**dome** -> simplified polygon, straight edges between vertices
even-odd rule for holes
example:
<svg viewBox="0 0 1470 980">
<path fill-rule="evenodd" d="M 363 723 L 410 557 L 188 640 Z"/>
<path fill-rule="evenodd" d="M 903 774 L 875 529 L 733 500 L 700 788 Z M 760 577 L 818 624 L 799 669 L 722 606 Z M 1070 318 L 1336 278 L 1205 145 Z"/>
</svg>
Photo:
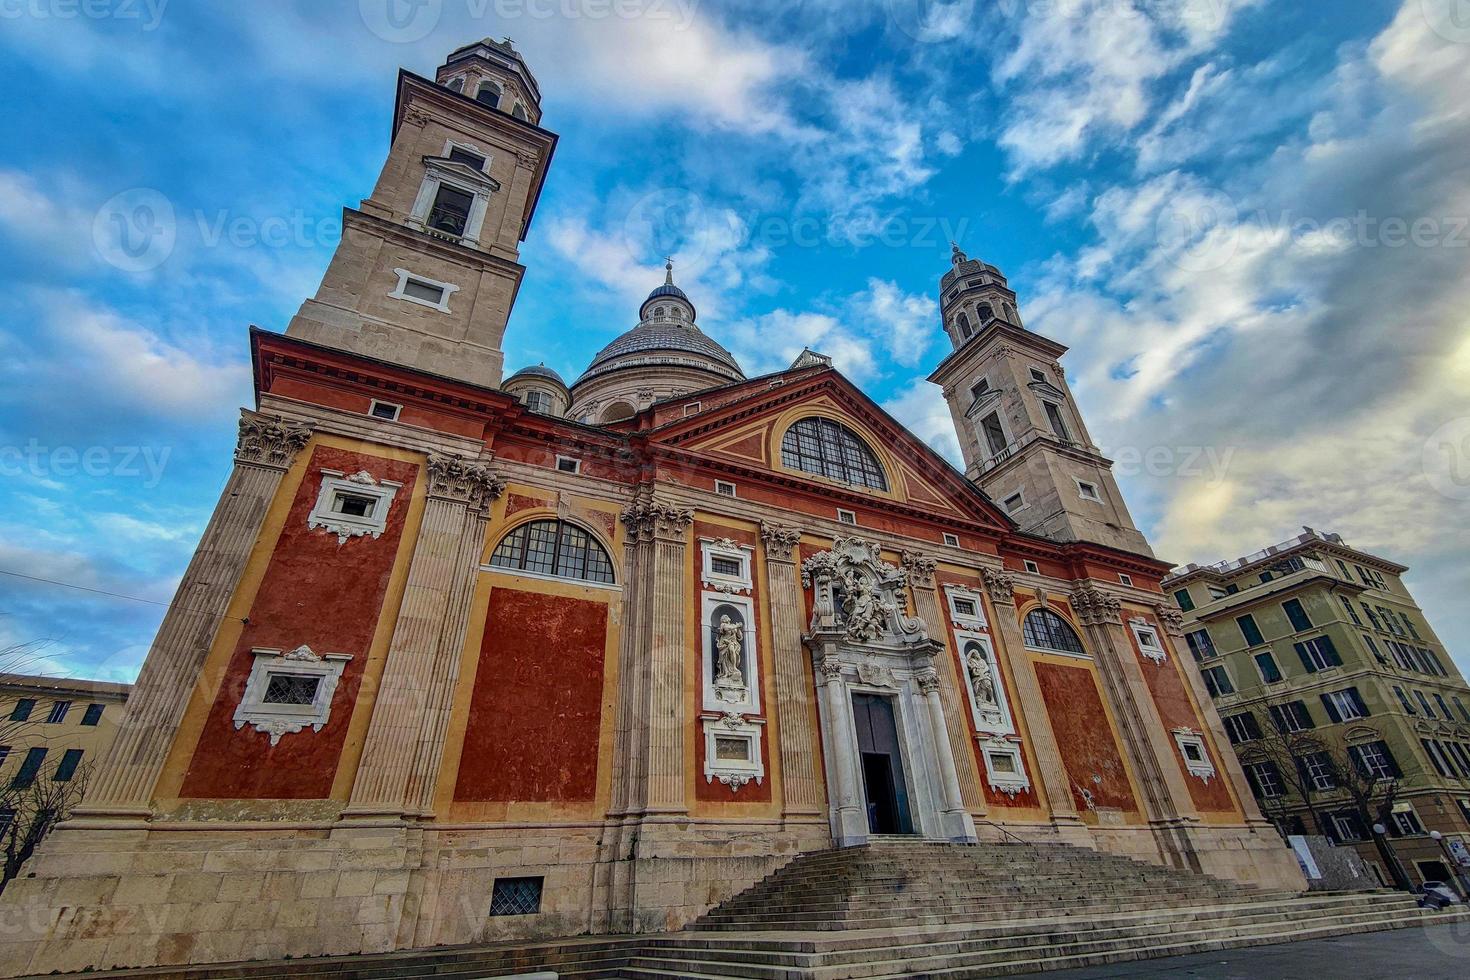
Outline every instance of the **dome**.
<svg viewBox="0 0 1470 980">
<path fill-rule="evenodd" d="M 653 289 L 640 308 L 640 318 L 643 316 L 648 304 L 658 299 L 678 299 L 689 306 L 692 319 L 697 315 L 693 303 L 682 289 L 671 282 L 667 282 Z"/>
<path fill-rule="evenodd" d="M 598 353 L 576 384 L 624 367 L 648 365 L 672 365 L 702 369 L 732 381 L 744 380 L 745 376 L 735 359 L 728 351 L 693 325 L 673 322 L 643 322 L 614 340 Z"/>
<path fill-rule="evenodd" d="M 543 364 L 525 367 L 517 371 L 507 379 L 507 382 L 519 379 L 541 378 L 553 381 L 560 386 L 565 387 L 565 383 L 559 374 L 554 370 Z"/>
</svg>

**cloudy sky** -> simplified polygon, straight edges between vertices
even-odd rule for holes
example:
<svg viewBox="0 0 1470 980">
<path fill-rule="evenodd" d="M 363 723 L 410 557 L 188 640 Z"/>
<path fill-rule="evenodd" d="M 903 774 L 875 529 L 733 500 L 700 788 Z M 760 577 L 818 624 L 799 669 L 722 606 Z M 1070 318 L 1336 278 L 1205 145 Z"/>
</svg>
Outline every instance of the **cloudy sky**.
<svg viewBox="0 0 1470 980">
<path fill-rule="evenodd" d="M 784 367 L 805 344 L 818 349 L 935 447 L 954 458 L 956 443 L 938 391 L 922 380 L 945 351 L 934 299 L 952 239 L 1008 273 L 1028 326 L 1072 346 L 1065 363 L 1094 435 L 1114 457 L 1134 514 L 1162 557 L 1179 563 L 1237 557 L 1316 526 L 1414 566 L 1408 581 L 1463 669 L 1470 671 L 1470 106 L 1470 5 L 1460 0 L 886 0 L 347 0 L 222 4 L 191 0 L 20 0 L 0 4 L 0 65 L 9 137 L 0 146 L 0 580 L 0 645 L 35 643 L 39 669 L 131 680 L 228 471 L 236 409 L 250 401 L 246 327 L 281 329 L 321 276 L 336 240 L 341 208 L 367 195 L 386 152 L 397 67 L 429 75 L 452 47 L 484 35 L 512 37 L 542 83 L 546 126 L 563 138 L 522 259 L 529 271 L 506 338 L 509 367 L 542 361 L 573 377 L 610 338 L 628 328 L 669 251 L 708 331 L 735 351 L 749 374 Z"/>
</svg>

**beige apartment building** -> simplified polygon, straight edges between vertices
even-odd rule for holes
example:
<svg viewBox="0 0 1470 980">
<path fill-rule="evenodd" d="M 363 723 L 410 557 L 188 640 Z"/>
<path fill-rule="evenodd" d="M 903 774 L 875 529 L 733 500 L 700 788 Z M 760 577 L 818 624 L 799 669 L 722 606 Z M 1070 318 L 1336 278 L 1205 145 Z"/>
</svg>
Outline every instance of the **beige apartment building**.
<svg viewBox="0 0 1470 980">
<path fill-rule="evenodd" d="M 112 742 L 120 726 L 131 685 L 100 681 L 0 673 L 0 791 L 22 790 L 37 780 L 65 781 L 84 777 Z M 0 807 L 0 824 L 10 818 Z"/>
<path fill-rule="evenodd" d="M 1388 844 L 1412 883 L 1452 877 L 1455 864 L 1465 876 L 1470 870 L 1470 688 L 1401 579 L 1407 567 L 1349 546 L 1340 535 L 1307 529 L 1301 536 L 1241 559 L 1179 569 L 1163 583 L 1186 614 L 1186 641 L 1264 813 L 1285 833 L 1319 833 L 1357 849 L 1386 883 L 1392 878 L 1372 829 L 1389 785 L 1394 790 L 1384 825 Z M 1376 780 L 1377 797 L 1367 819 L 1353 797 Z M 1281 752 L 1283 746 L 1312 748 L 1317 742 L 1323 751 Z"/>
</svg>

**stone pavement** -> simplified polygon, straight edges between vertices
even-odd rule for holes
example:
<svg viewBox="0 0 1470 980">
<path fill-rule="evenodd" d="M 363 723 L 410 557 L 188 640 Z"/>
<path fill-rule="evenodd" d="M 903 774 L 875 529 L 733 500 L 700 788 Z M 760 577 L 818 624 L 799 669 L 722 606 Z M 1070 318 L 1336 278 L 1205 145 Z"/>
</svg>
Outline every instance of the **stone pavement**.
<svg viewBox="0 0 1470 980">
<path fill-rule="evenodd" d="M 1406 977 L 1424 980 L 1470 976 L 1470 923 L 1460 923 L 1369 933 L 1152 960 L 1128 962 L 1099 967 L 1012 976 L 1011 980 L 1044 977 L 1048 980 L 1155 980 L 1193 978 L 1200 980 L 1399 980 Z"/>
</svg>

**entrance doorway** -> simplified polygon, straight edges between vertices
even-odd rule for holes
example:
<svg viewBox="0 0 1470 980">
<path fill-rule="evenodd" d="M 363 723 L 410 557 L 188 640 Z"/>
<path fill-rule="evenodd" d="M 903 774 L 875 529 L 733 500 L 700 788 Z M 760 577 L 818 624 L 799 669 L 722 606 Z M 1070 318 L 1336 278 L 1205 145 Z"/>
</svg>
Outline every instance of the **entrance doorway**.
<svg viewBox="0 0 1470 980">
<path fill-rule="evenodd" d="M 873 834 L 912 834 L 913 829 L 892 701 L 888 698 L 871 694 L 853 693 L 852 700 L 859 752 L 861 759 L 869 831 Z"/>
</svg>

